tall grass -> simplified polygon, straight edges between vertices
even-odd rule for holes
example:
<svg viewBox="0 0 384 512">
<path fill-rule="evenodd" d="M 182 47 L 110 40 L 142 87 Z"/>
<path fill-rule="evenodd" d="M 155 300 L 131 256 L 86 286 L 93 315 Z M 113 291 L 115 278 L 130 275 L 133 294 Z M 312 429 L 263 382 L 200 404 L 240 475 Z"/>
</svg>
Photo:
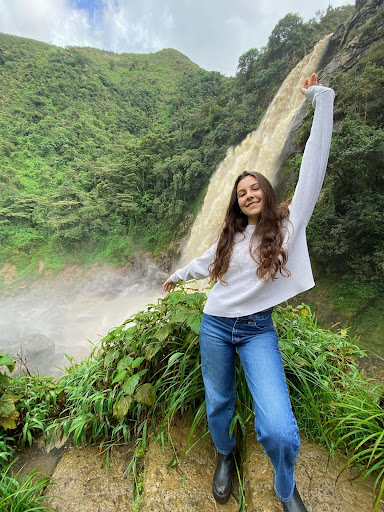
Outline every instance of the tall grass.
<svg viewBox="0 0 384 512">
<path fill-rule="evenodd" d="M 363 480 L 369 476 L 374 476 L 374 491 L 376 495 L 374 510 L 378 509 L 384 490 L 384 412 L 382 398 L 382 393 L 377 395 L 376 401 L 372 401 L 369 393 L 357 395 L 349 392 L 344 395 L 343 403 L 335 403 L 333 407 L 337 408 L 338 414 L 328 422 L 332 428 L 331 436 L 338 439 L 335 446 L 343 448 L 349 456 L 347 464 L 356 463 L 364 467 Z"/>
<path fill-rule="evenodd" d="M 51 482 L 50 478 L 44 475 L 38 474 L 37 470 L 34 470 L 25 477 L 21 477 L 20 471 L 15 474 L 12 471 L 13 463 L 9 463 L 0 474 L 0 512 L 29 512 L 53 510 L 51 507 L 47 507 L 44 502 L 47 497 L 43 492 L 44 490 Z"/>
</svg>

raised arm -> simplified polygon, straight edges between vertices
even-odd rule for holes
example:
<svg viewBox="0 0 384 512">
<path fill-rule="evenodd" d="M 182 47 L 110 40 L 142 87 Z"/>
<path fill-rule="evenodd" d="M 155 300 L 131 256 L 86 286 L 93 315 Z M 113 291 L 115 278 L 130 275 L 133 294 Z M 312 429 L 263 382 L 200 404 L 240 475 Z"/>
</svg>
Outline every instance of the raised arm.
<svg viewBox="0 0 384 512">
<path fill-rule="evenodd" d="M 306 79 L 302 91 L 315 108 L 315 112 L 310 135 L 306 145 L 301 165 L 299 178 L 293 198 L 290 207 L 290 215 L 296 217 L 307 225 L 312 214 L 322 186 L 327 165 L 332 135 L 333 119 L 333 109 L 334 91 L 330 88 L 317 85 L 317 79 L 316 74 L 313 74 L 310 80 Z"/>
</svg>

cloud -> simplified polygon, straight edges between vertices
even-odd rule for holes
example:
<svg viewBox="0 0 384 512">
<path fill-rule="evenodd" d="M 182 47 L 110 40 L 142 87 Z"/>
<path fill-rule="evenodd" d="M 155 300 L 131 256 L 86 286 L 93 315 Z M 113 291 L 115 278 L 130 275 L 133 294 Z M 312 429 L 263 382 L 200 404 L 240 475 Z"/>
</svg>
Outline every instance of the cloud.
<svg viewBox="0 0 384 512">
<path fill-rule="evenodd" d="M 0 30 L 10 34 L 23 36 L 54 43 L 59 45 L 76 44 L 84 44 L 90 31 L 90 27 L 88 19 L 88 15 L 87 11 L 72 8 L 66 0 L 55 0 L 55 2 L 48 0 L 34 0 L 33 2 L 26 0 L 13 0 L 11 3 L 6 0 L 0 0 L 0 10 L 1 14 L 0 23 Z"/>
<path fill-rule="evenodd" d="M 217 70 L 229 75 L 235 73 L 239 56 L 251 48 L 265 45 L 269 35 L 276 23 L 289 12 L 297 12 L 305 19 L 313 17 L 316 10 L 326 8 L 330 0 L 317 0 L 316 5 L 304 0 L 206 0 L 110 0 L 11 0 L 0 0 L 0 31 L 45 41 L 61 46 L 91 46 L 118 52 L 148 53 L 171 47 L 180 51 L 202 67 L 209 70 Z M 333 0 L 333 6 L 345 4 L 344 0 Z"/>
<path fill-rule="evenodd" d="M 157 3 L 152 1 L 144 0 L 140 2 L 119 2 L 111 0 L 105 0 L 104 4 L 104 8 L 97 21 L 100 38 L 109 49 L 118 52 L 141 52 L 156 51 L 162 49 L 167 39 L 167 34 L 172 28 L 172 18 L 167 10 L 160 9 Z"/>
</svg>

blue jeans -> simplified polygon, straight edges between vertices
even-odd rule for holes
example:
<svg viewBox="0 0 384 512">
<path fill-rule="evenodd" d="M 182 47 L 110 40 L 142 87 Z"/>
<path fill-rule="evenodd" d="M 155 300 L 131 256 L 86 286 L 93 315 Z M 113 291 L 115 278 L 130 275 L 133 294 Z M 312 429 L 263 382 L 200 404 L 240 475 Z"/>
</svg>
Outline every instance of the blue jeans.
<svg viewBox="0 0 384 512">
<path fill-rule="evenodd" d="M 281 501 L 288 501 L 292 498 L 294 486 L 294 468 L 300 445 L 299 431 L 291 406 L 276 333 L 271 317 L 272 309 L 247 316 L 235 318 L 218 317 L 203 314 L 200 330 L 200 343 L 202 367 L 209 429 L 218 452 L 225 455 L 232 451 L 236 442 L 235 436 L 229 437 L 230 424 L 233 417 L 236 399 L 235 374 L 235 355 L 237 350 L 244 370 L 248 386 L 253 398 L 255 414 L 255 426 L 258 441 L 262 444 L 274 467 L 274 482 L 275 492 Z"/>
</svg>

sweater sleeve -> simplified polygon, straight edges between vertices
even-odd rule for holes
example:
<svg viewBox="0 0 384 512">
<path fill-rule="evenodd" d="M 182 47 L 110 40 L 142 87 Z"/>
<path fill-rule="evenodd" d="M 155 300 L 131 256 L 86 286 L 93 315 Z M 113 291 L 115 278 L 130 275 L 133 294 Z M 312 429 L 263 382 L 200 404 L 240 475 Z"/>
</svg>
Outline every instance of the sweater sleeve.
<svg viewBox="0 0 384 512">
<path fill-rule="evenodd" d="M 310 100 L 315 108 L 315 112 L 310 135 L 305 148 L 300 170 L 299 178 L 290 207 L 290 215 L 296 217 L 307 225 L 313 212 L 317 200 L 321 190 L 326 170 L 330 147 L 332 134 L 333 120 L 333 102 L 335 94 L 333 90 L 327 87 L 319 86 L 311 86 L 305 93 L 307 99 Z"/>
<path fill-rule="evenodd" d="M 171 280 L 175 283 L 186 280 L 195 279 L 203 279 L 209 276 L 209 268 L 210 264 L 214 261 L 214 256 L 216 251 L 217 243 L 216 241 L 202 256 L 194 259 L 184 267 L 178 270 L 173 274 L 171 276 Z"/>
</svg>

